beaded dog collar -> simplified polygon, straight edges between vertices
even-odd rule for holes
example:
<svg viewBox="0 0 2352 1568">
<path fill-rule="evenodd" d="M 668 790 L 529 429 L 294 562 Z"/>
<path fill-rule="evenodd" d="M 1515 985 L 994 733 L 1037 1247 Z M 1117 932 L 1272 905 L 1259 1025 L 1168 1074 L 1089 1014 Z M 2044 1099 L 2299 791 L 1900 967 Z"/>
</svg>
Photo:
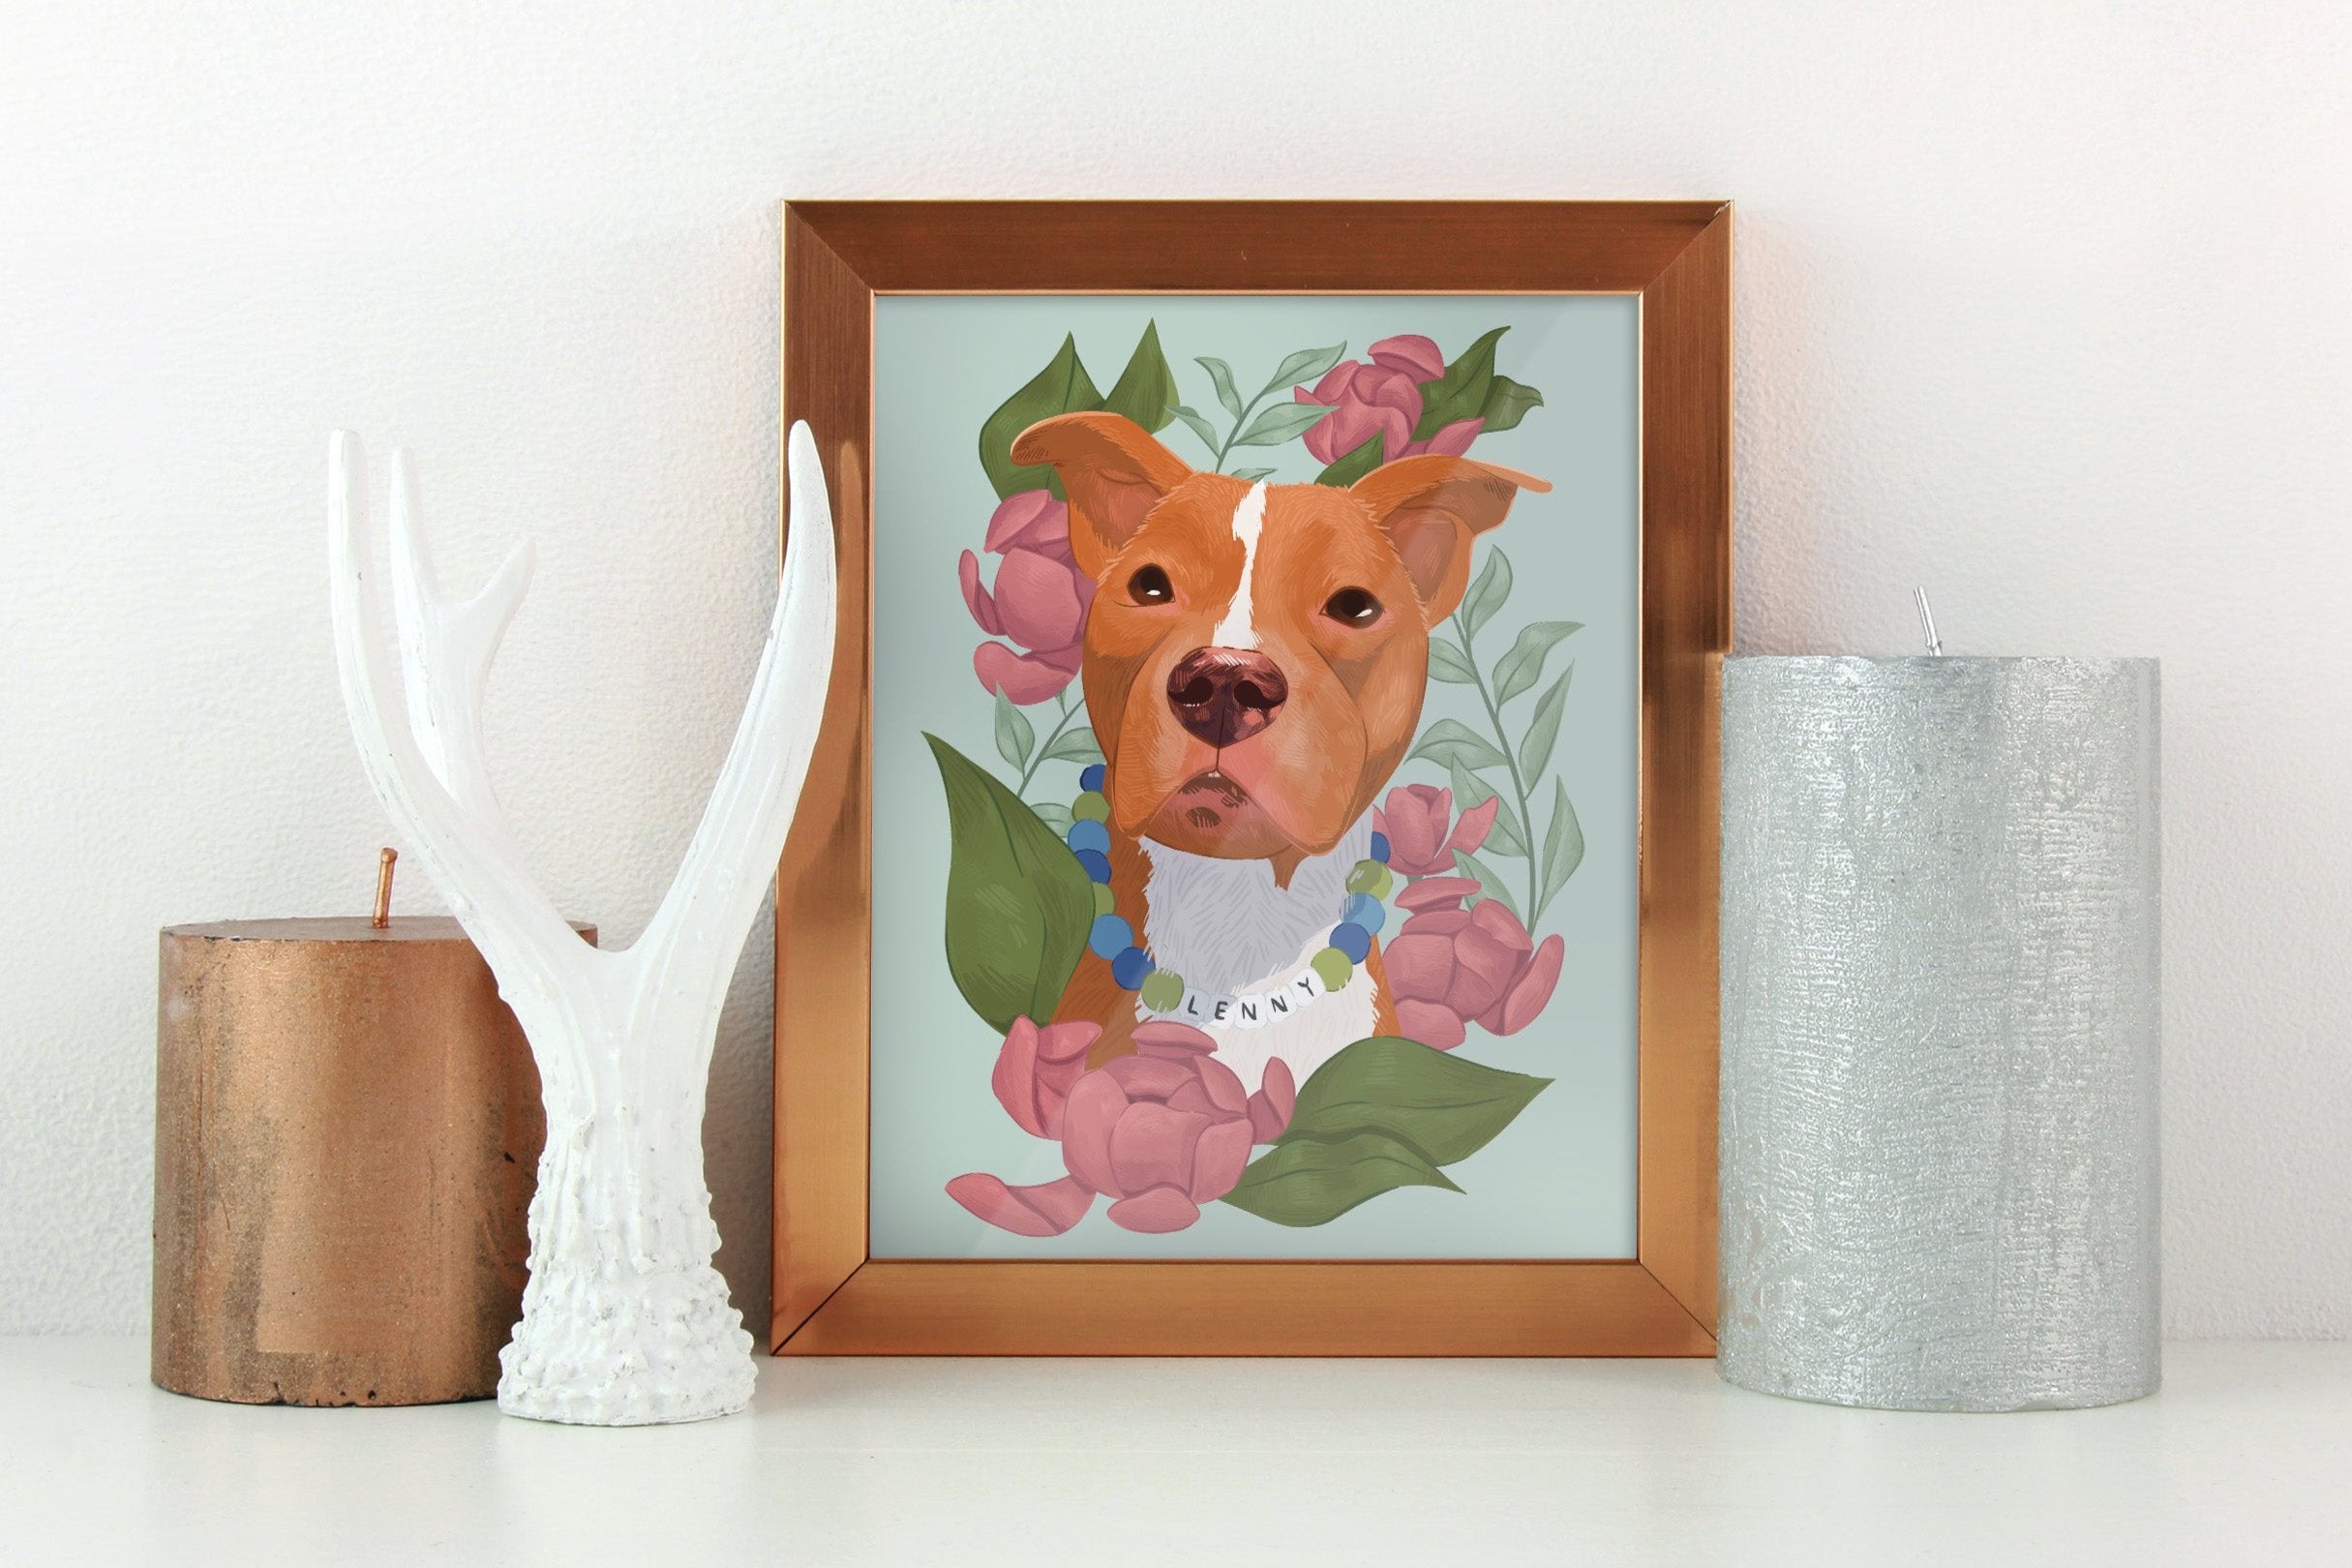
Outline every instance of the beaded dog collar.
<svg viewBox="0 0 2352 1568">
<path fill-rule="evenodd" d="M 1141 1007 L 1154 1014 L 1251 1030 L 1276 1021 L 1319 996 L 1345 988 L 1385 920 L 1384 900 L 1393 887 L 1389 842 L 1380 831 L 1372 833 L 1369 858 L 1357 861 L 1344 881 L 1345 896 L 1324 946 L 1295 974 L 1262 991 L 1247 993 L 1207 992 L 1189 985 L 1181 975 L 1157 964 L 1129 920 L 1116 914 L 1109 859 L 1108 805 L 1102 791 L 1107 769 L 1096 763 L 1080 772 L 1081 793 L 1071 801 L 1072 824 L 1066 840 L 1093 884 L 1096 915 L 1087 939 L 1091 953 L 1108 963 L 1113 982 L 1137 994 Z"/>
</svg>

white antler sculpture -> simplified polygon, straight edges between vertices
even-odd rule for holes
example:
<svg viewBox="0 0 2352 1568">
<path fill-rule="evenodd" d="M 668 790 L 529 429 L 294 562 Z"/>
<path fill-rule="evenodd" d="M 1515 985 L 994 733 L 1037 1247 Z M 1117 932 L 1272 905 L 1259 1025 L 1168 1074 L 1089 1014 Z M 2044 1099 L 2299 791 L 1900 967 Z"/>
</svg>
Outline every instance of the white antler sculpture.
<svg viewBox="0 0 2352 1568">
<path fill-rule="evenodd" d="M 484 769 L 480 716 L 489 665 L 529 581 L 531 546 L 521 542 L 476 598 L 455 605 L 440 597 L 428 558 L 407 455 L 394 452 L 391 559 L 401 675 L 396 678 L 382 622 L 360 442 L 347 432 L 330 437 L 329 524 L 333 616 L 343 691 L 362 758 L 377 795 L 491 968 L 528 1037 L 543 1083 L 548 1133 L 529 1214 L 530 1272 L 521 1322 L 501 1355 L 500 1408 L 515 1415 L 605 1426 L 693 1420 L 741 1409 L 754 1386 L 751 1341 L 711 1260 L 718 1241 L 702 1164 L 701 1131 L 709 1071 L 725 990 L 779 857 L 813 749 L 830 671 L 835 628 L 834 530 L 822 467 L 807 426 L 796 423 L 789 437 L 790 527 L 777 605 L 743 715 L 703 818 L 674 882 L 637 944 L 619 952 L 584 944 L 531 878 L 503 825 Z"/>
</svg>

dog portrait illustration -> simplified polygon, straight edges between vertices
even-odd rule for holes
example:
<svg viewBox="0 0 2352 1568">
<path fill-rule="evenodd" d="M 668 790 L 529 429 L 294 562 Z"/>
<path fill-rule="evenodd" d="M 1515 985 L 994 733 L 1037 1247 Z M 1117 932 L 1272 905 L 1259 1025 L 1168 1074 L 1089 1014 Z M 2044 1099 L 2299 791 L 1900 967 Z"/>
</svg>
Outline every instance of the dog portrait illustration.
<svg viewBox="0 0 2352 1568">
<path fill-rule="evenodd" d="M 1282 354 L 1252 395 L 1225 358 L 1196 356 L 1202 397 L 1188 401 L 1152 320 L 1104 393 L 1068 333 L 1040 370 L 980 420 L 978 461 L 998 499 L 979 537 L 951 565 L 973 629 L 966 702 L 983 706 L 993 760 L 926 733 L 947 813 L 944 967 L 989 1047 L 970 1059 L 969 1102 L 1036 1143 L 1023 1181 L 981 1168 L 951 1176 L 943 1196 L 1000 1233 L 1053 1239 L 1090 1221 L 1144 1237 L 1187 1230 L 1218 1204 L 1277 1226 L 1315 1228 L 1401 1190 L 1464 1191 L 1449 1170 L 1489 1146 L 1553 1084 L 1551 1075 L 1481 1063 L 1479 1042 L 1523 1035 L 1559 994 L 1568 936 L 1547 918 L 1585 857 L 1585 836 L 1560 763 L 1574 667 L 1556 654 L 1583 624 L 1512 609 L 1575 586 L 1520 591 L 1509 547 L 1516 515 L 1553 485 L 1481 449 L 1547 410 L 1543 392 L 1501 372 L 1502 325 L 1455 347 L 1411 331 Z"/>
</svg>

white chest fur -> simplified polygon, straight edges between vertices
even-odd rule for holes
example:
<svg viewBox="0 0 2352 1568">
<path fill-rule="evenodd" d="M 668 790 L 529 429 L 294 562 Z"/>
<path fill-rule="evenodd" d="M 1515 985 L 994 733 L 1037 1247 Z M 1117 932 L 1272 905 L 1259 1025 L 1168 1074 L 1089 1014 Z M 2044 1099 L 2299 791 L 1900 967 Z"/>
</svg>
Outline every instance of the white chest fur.
<svg viewBox="0 0 2352 1568">
<path fill-rule="evenodd" d="M 1302 861 L 1286 888 L 1277 887 L 1268 861 L 1202 858 L 1144 839 L 1141 846 L 1151 866 L 1147 887 L 1146 943 L 1158 965 L 1181 975 L 1193 990 L 1241 994 L 1275 990 L 1299 973 L 1324 946 L 1344 906 L 1347 872 L 1370 852 L 1370 816 L 1356 824 L 1330 854 Z M 1322 995 L 1275 1021 L 1245 1029 L 1202 1020 L 1200 1025 L 1218 1043 L 1218 1057 L 1251 1090 L 1258 1088 L 1267 1061 L 1281 1057 L 1300 1084 L 1338 1050 L 1373 1033 L 1376 986 L 1360 965 L 1342 989 Z"/>
</svg>

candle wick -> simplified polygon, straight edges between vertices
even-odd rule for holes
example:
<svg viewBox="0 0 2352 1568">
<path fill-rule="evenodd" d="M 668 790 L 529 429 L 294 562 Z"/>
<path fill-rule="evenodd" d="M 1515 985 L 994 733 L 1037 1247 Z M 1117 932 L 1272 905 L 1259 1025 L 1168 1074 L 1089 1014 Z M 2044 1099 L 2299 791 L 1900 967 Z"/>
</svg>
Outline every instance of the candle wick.
<svg viewBox="0 0 2352 1568">
<path fill-rule="evenodd" d="M 1915 602 L 1922 625 L 1927 652 L 1930 657 L 1942 657 L 1943 652 L 1926 591 L 1923 587 L 1915 587 Z"/>
<path fill-rule="evenodd" d="M 388 928 L 394 868 L 398 857 L 396 849 L 386 846 L 380 852 L 372 926 L 378 930 Z"/>
</svg>

